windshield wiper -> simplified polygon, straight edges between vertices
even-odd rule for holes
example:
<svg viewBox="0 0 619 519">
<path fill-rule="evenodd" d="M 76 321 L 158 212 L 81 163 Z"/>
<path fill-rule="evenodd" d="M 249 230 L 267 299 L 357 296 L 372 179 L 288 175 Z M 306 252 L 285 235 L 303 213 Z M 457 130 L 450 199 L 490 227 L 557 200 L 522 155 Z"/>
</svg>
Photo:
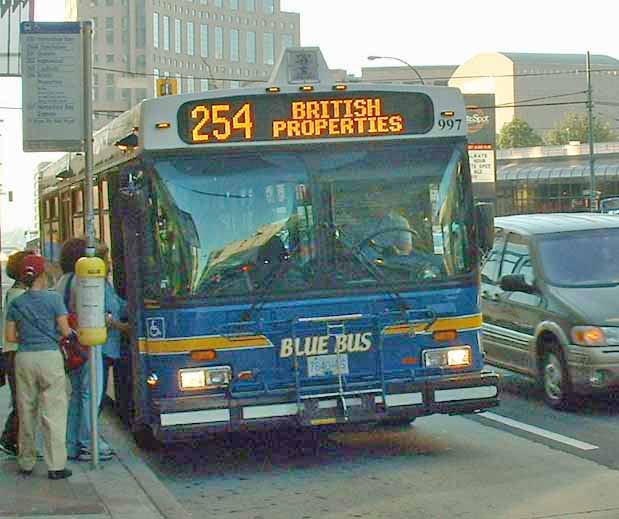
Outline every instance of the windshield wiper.
<svg viewBox="0 0 619 519">
<path fill-rule="evenodd" d="M 257 298 L 247 310 L 243 314 L 241 318 L 242 321 L 250 321 L 255 311 L 257 311 L 266 301 L 265 295 L 268 293 L 273 284 L 285 274 L 293 264 L 291 260 L 299 251 L 303 242 L 300 239 L 299 241 L 292 250 L 285 252 L 280 259 L 280 263 L 279 266 L 271 270 L 264 280 L 261 290 L 257 293 Z"/>
<path fill-rule="evenodd" d="M 411 308 L 407 301 L 401 295 L 397 290 L 391 287 L 389 281 L 380 269 L 366 256 L 358 245 L 353 245 L 346 236 L 347 233 L 342 231 L 341 226 L 337 226 L 332 223 L 329 227 L 332 231 L 334 240 L 336 239 L 345 246 L 347 251 L 364 267 L 374 280 L 379 282 L 385 291 L 397 304 L 402 313 L 403 318 L 407 321 L 407 313 Z"/>
</svg>

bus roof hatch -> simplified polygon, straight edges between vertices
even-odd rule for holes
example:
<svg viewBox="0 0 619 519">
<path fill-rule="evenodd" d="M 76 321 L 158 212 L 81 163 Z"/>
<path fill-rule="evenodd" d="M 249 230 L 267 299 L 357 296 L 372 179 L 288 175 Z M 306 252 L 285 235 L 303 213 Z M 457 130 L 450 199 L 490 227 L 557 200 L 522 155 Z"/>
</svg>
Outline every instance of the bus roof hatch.
<svg viewBox="0 0 619 519">
<path fill-rule="evenodd" d="M 288 47 L 282 52 L 278 61 L 273 70 L 270 80 L 270 84 L 282 86 L 288 84 L 310 84 L 333 83 L 332 74 L 328 67 L 321 51 L 318 47 Z"/>
</svg>

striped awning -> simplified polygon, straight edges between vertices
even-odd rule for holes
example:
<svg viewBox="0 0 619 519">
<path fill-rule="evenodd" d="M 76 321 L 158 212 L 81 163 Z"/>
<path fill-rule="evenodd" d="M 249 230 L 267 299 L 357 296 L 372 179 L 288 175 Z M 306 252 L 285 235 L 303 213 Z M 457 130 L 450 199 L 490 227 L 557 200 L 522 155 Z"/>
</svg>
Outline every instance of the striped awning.
<svg viewBox="0 0 619 519">
<path fill-rule="evenodd" d="M 541 180 L 560 179 L 569 179 L 588 178 L 590 174 L 589 164 L 587 163 L 564 165 L 558 163 L 543 165 L 519 165 L 512 163 L 497 167 L 497 181 Z M 619 177 L 619 160 L 615 163 L 600 163 L 596 162 L 594 170 L 596 178 L 611 177 Z"/>
</svg>

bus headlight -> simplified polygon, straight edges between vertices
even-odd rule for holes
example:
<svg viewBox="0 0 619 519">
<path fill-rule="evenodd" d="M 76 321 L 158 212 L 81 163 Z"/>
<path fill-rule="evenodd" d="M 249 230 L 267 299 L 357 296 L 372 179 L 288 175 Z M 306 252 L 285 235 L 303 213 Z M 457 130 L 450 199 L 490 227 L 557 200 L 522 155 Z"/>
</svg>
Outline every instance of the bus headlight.
<svg viewBox="0 0 619 519">
<path fill-rule="evenodd" d="M 430 349 L 423 352 L 424 366 L 428 368 L 458 368 L 467 367 L 472 364 L 472 351 L 470 346 L 454 346 L 456 347 Z"/>
<path fill-rule="evenodd" d="M 231 368 L 227 366 L 216 366 L 214 367 L 192 368 L 179 370 L 179 383 L 181 391 L 186 391 L 224 387 L 228 385 L 231 379 Z"/>
</svg>

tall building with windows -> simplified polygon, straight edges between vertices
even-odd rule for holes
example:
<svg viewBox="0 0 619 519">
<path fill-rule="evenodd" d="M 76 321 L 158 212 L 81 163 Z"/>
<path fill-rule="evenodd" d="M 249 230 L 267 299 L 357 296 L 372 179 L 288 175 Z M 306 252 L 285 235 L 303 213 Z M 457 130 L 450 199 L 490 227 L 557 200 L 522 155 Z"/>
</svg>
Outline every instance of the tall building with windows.
<svg viewBox="0 0 619 519">
<path fill-rule="evenodd" d="M 154 95 L 155 79 L 167 77 L 178 78 L 180 93 L 226 88 L 234 88 L 267 80 L 275 62 L 284 47 L 300 45 L 300 17 L 298 13 L 284 12 L 280 10 L 280 0 L 65 0 L 66 20 L 93 20 L 95 28 L 93 46 L 93 96 L 95 115 L 95 124 L 97 128 L 143 99 Z"/>
</svg>

